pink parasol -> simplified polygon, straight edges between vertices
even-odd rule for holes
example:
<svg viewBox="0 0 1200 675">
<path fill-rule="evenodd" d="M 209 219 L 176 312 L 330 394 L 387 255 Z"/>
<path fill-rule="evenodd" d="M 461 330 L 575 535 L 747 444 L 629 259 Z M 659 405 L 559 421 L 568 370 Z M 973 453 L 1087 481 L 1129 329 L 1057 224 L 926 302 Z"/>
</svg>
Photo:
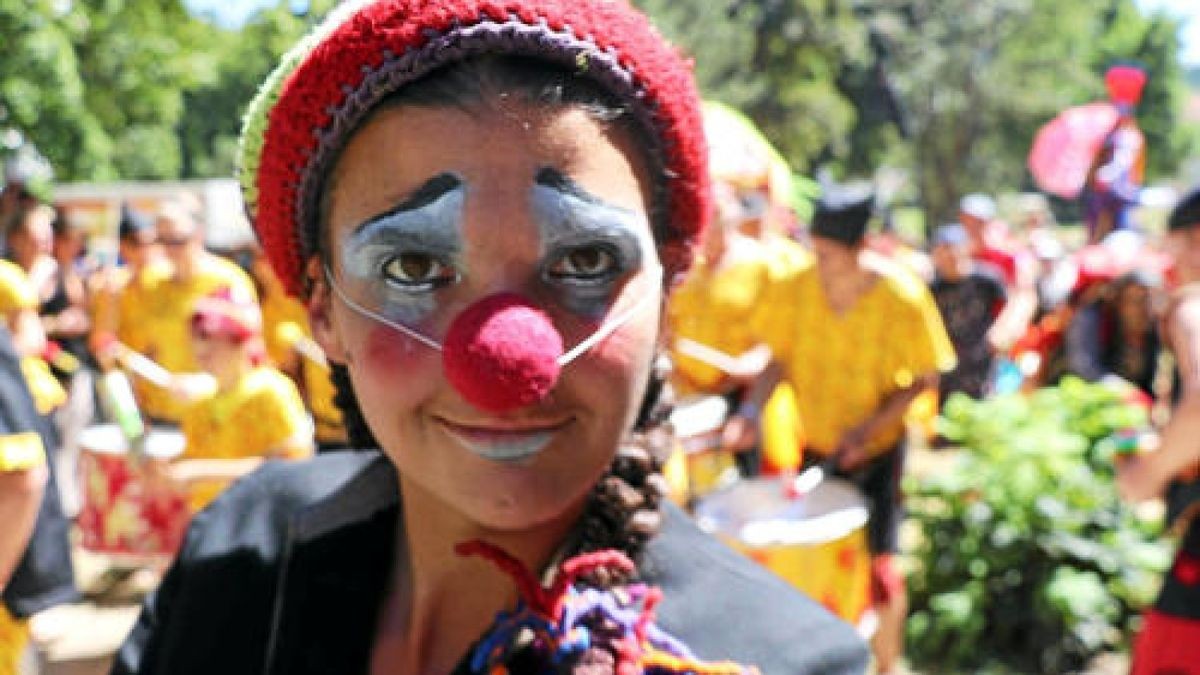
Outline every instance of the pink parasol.
<svg viewBox="0 0 1200 675">
<path fill-rule="evenodd" d="M 1105 138 L 1113 129 L 1119 117 L 1117 107 L 1105 101 L 1066 109 L 1039 130 L 1028 158 L 1028 166 L 1037 184 L 1045 191 L 1067 199 L 1076 199 L 1082 190 L 1097 152 L 1101 149 Z"/>
</svg>

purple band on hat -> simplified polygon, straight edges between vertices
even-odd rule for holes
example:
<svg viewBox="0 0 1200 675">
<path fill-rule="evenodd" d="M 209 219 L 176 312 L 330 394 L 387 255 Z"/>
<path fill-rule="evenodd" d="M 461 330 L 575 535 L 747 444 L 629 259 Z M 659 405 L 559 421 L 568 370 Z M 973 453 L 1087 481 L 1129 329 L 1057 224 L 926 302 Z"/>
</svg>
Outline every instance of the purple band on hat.
<svg viewBox="0 0 1200 675">
<path fill-rule="evenodd" d="M 657 145 L 661 137 L 655 119 L 655 111 L 648 103 L 644 89 L 639 86 L 631 71 L 622 65 L 616 50 L 601 50 L 591 40 L 577 37 L 568 30 L 555 32 L 544 21 L 531 25 L 514 16 L 506 22 L 485 21 L 439 33 L 432 30 L 426 43 L 399 56 L 385 52 L 385 59 L 378 68 L 370 69 L 358 87 L 348 91 L 343 104 L 330 110 L 331 122 L 325 129 L 313 131 L 320 140 L 301 176 L 295 216 L 301 231 L 301 243 L 306 254 L 317 250 L 317 212 L 324 180 L 333 162 L 356 129 L 381 101 L 403 87 L 446 65 L 463 61 L 476 54 L 498 54 L 536 57 L 576 71 L 615 95 L 630 110 L 644 130 L 644 139 L 655 171 L 664 167 L 663 149 Z M 665 201 L 665 187 L 659 185 L 653 198 L 656 207 Z"/>
</svg>

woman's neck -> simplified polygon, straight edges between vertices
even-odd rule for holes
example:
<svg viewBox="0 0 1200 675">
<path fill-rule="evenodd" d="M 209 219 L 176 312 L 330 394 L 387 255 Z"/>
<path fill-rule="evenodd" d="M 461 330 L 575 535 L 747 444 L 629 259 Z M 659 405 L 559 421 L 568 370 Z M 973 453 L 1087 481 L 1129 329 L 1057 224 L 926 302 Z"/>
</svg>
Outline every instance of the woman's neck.
<svg viewBox="0 0 1200 675">
<path fill-rule="evenodd" d="M 498 568 L 480 558 L 462 558 L 453 551 L 456 544 L 478 538 L 499 546 L 538 574 L 553 561 L 577 517 L 519 532 L 489 530 L 473 523 L 433 495 L 401 477 L 402 515 L 390 587 L 380 615 L 372 661 L 371 673 L 405 674 L 450 673 L 470 648 L 493 623 L 497 612 L 514 608 L 517 598 L 515 586 Z"/>
</svg>

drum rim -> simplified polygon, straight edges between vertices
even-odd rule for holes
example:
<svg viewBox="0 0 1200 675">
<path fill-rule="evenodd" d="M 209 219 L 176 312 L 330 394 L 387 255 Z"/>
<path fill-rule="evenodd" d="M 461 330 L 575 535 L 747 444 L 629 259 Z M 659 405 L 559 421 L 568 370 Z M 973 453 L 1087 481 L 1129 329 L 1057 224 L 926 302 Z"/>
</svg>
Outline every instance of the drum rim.
<svg viewBox="0 0 1200 675">
<path fill-rule="evenodd" d="M 718 499 L 729 499 L 731 493 L 739 488 L 762 489 L 777 485 L 782 499 L 783 486 L 778 478 L 749 478 L 700 498 L 695 509 L 695 519 L 702 529 L 711 534 L 731 538 L 750 548 L 759 549 L 774 546 L 812 546 L 825 544 L 843 539 L 865 529 L 869 516 L 867 501 L 861 489 L 852 482 L 836 477 L 826 477 L 813 491 L 828 485 L 853 496 L 856 503 L 798 521 L 779 516 L 738 519 L 721 519 L 705 513 L 706 504 L 712 509 Z M 746 537 L 746 529 L 759 530 L 779 523 L 779 528 L 769 528 L 777 535 L 768 537 L 760 536 Z M 833 528 L 832 533 L 814 535 L 811 531 L 829 528 L 829 523 L 839 523 L 841 527 Z"/>
</svg>

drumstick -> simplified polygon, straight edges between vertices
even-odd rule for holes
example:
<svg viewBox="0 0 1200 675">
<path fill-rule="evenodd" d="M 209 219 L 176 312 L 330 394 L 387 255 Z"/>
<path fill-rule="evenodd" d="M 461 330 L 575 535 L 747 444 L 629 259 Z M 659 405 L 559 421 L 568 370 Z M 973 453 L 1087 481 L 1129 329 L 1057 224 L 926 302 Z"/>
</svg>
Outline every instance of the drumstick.
<svg viewBox="0 0 1200 675">
<path fill-rule="evenodd" d="M 792 492 L 798 496 L 802 496 L 807 494 L 817 487 L 825 478 L 825 472 L 821 465 L 815 465 L 805 470 L 794 479 L 791 486 Z"/>
<path fill-rule="evenodd" d="M 740 373 L 742 369 L 738 358 L 698 342 L 685 338 L 677 338 L 676 343 L 676 349 L 682 354 L 717 368 L 727 373 Z"/>
<path fill-rule="evenodd" d="M 818 464 L 811 466 L 796 477 L 791 483 L 789 493 L 796 497 L 802 497 L 811 492 L 823 482 L 827 476 L 833 472 L 837 464 L 838 455 L 835 453 Z"/>
<path fill-rule="evenodd" d="M 326 370 L 329 368 L 323 349 L 313 340 L 307 336 L 299 326 L 291 322 L 280 323 L 276 330 L 278 337 L 285 342 L 299 354 Z"/>
<path fill-rule="evenodd" d="M 129 370 L 150 382 L 162 388 L 169 388 L 174 380 L 172 374 L 159 364 L 138 352 L 121 343 L 115 343 L 117 357 Z"/>
</svg>

